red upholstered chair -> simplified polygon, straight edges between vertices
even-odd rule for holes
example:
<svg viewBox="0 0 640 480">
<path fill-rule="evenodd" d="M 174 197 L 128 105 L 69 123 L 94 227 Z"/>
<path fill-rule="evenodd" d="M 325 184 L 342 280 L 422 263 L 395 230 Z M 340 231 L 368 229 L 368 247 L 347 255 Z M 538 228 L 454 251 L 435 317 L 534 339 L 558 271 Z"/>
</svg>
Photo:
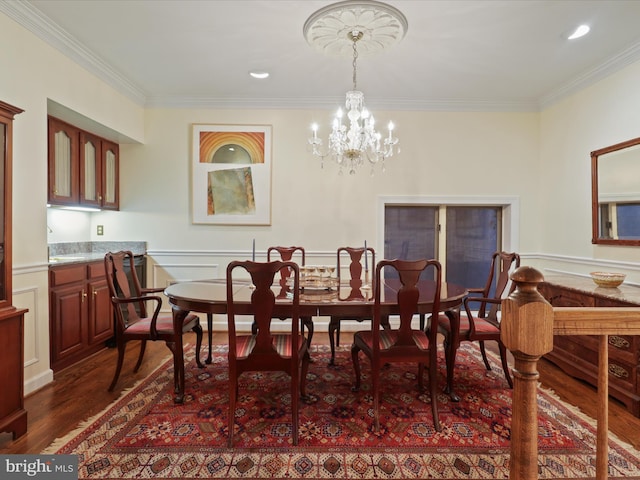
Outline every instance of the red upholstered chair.
<svg viewBox="0 0 640 480">
<path fill-rule="evenodd" d="M 292 246 L 288 247 L 284 246 L 272 246 L 267 249 L 267 261 L 277 260 L 271 256 L 277 253 L 282 261 L 294 261 L 300 266 L 305 266 L 305 248 L 298 246 Z M 283 269 L 280 273 L 279 285 L 281 286 L 281 295 L 284 295 L 287 290 L 288 292 L 287 282 L 288 282 L 292 272 L 288 269 Z M 303 317 L 303 326 L 307 328 L 309 333 L 308 332 L 307 338 L 310 346 L 314 331 L 314 326 L 312 318 L 308 317 Z M 255 323 L 254 325 L 254 334 L 255 332 Z"/>
<path fill-rule="evenodd" d="M 363 272 L 365 263 L 373 268 L 375 268 L 375 251 L 372 247 L 367 247 L 367 257 L 366 263 L 364 258 L 364 247 L 341 247 L 337 249 L 337 278 L 339 283 L 348 281 L 352 291 L 347 299 L 352 301 L 358 298 L 364 300 L 364 296 L 360 290 L 363 285 Z M 353 317 L 335 316 L 331 316 L 330 319 L 328 329 L 331 352 L 331 357 L 328 365 L 334 365 L 335 359 L 335 347 L 339 346 L 341 321 L 346 320 L 353 320 L 358 322 L 362 322 L 366 320 L 371 320 L 371 317 L 365 317 L 357 316 Z M 348 263 L 349 275 L 345 278 L 341 272 L 345 266 L 345 259 Z M 383 325 L 388 325 L 388 319 L 383 319 Z M 364 272 L 366 276 L 369 272 Z"/>
<path fill-rule="evenodd" d="M 174 367 L 184 362 L 181 348 L 178 357 L 174 345 L 178 343 L 182 345 L 183 333 L 192 330 L 196 333 L 196 361 L 199 367 L 204 368 L 199 358 L 203 335 L 198 316 L 190 314 L 184 318 L 182 331 L 174 331 L 173 314 L 161 314 L 162 298 L 150 294 L 164 291 L 162 288 L 141 289 L 134 265 L 134 255 L 129 251 L 121 251 L 116 253 L 108 252 L 104 259 L 107 281 L 115 314 L 115 339 L 118 351 L 117 367 L 108 391 L 114 390 L 123 364 L 126 343 L 138 339 L 141 343 L 140 352 L 133 372 L 137 372 L 142 362 L 147 341 L 164 341 L 174 354 Z M 176 392 L 184 392 L 184 378 L 179 378 L 179 372 L 184 368 L 174 368 L 174 387 Z M 147 302 L 152 302 L 155 306 L 151 315 L 147 315 Z M 131 281 L 127 275 L 128 271 Z"/>
<path fill-rule="evenodd" d="M 452 319 L 447 315 L 440 313 L 438 331 L 443 335 L 446 355 L 448 375 L 448 383 L 447 390 L 453 394 L 453 369 L 455 365 L 455 353 L 461 341 L 479 342 L 480 347 L 486 369 L 491 370 L 486 355 L 484 341 L 494 341 L 498 343 L 503 370 L 510 388 L 514 387 L 508 367 L 506 349 L 500 338 L 500 322 L 498 316 L 503 295 L 508 284 L 510 271 L 520 266 L 520 256 L 516 253 L 500 251 L 493 254 L 490 269 L 486 283 L 483 288 L 468 288 L 469 294 L 463 302 L 464 310 L 459 316 L 459 331 L 457 344 L 453 344 L 452 325 Z M 516 286 L 512 283 L 512 289 Z"/>
<path fill-rule="evenodd" d="M 436 260 L 420 260 L 416 261 L 398 260 L 381 260 L 376 267 L 374 290 L 374 313 L 371 330 L 356 332 L 351 350 L 356 379 L 354 390 L 358 390 L 361 382 L 360 377 L 359 352 L 363 351 L 370 360 L 372 376 L 372 392 L 374 404 L 374 420 L 376 432 L 380 427 L 379 409 L 381 389 L 380 380 L 380 371 L 386 363 L 416 363 L 418 367 L 418 380 L 420 389 L 423 388 L 424 365 L 428 365 L 431 402 L 434 426 L 437 431 L 441 431 L 438 413 L 437 397 L 438 393 L 437 376 L 437 328 L 431 329 L 428 335 L 424 330 L 412 329 L 411 323 L 419 302 L 419 293 L 418 283 L 423 272 L 428 269 L 433 269 L 436 283 L 432 300 L 432 317 L 437 320 L 440 307 L 441 277 L 441 264 Z M 396 294 L 401 326 L 397 329 L 380 330 L 382 314 L 381 301 L 383 288 L 385 299 Z M 385 284 L 381 281 L 382 273 L 385 268 L 391 268 L 397 271 L 401 287 L 397 289 L 386 289 Z"/>
<path fill-rule="evenodd" d="M 309 364 L 308 342 L 302 334 L 299 313 L 300 292 L 299 285 L 299 268 L 297 263 L 277 261 L 262 263 L 247 261 L 234 261 L 228 265 L 226 274 L 229 347 L 229 412 L 228 427 L 229 431 L 228 446 L 232 448 L 235 422 L 235 414 L 238 392 L 238 380 L 242 373 L 252 371 L 283 371 L 291 376 L 291 397 L 293 440 L 295 446 L 298 442 L 298 411 L 299 395 L 305 395 L 305 382 Z M 284 269 L 289 270 L 293 281 L 291 288 L 291 301 L 278 300 L 272 289 L 275 275 Z M 233 285 L 234 273 L 238 276 L 244 271 L 250 274 L 254 288 L 249 301 L 236 298 Z M 257 333 L 245 334 L 238 334 L 236 328 L 236 315 L 251 315 L 257 325 Z M 291 318 L 291 328 L 289 332 L 272 334 L 271 329 L 272 318 Z M 281 384 L 276 384 L 273 388 L 281 388 Z"/>
</svg>

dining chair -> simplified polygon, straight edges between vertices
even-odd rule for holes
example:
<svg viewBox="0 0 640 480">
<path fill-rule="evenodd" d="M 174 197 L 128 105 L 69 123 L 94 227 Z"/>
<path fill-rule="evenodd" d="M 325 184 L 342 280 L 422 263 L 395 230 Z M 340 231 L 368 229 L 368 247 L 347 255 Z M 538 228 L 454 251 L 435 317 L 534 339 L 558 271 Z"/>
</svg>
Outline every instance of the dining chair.
<svg viewBox="0 0 640 480">
<path fill-rule="evenodd" d="M 279 260 L 284 261 L 295 261 L 300 266 L 305 266 L 306 255 L 304 247 L 299 246 L 272 246 L 267 249 L 267 262 L 272 261 L 272 254 L 276 253 L 280 256 Z M 281 288 L 280 296 L 284 296 L 288 290 L 289 291 L 287 282 L 289 282 L 292 272 L 288 269 L 281 269 L 280 274 L 279 284 Z M 303 317 L 303 327 L 306 327 L 308 331 L 307 339 L 310 347 L 314 331 L 314 325 L 311 317 Z M 254 324 L 253 328 L 255 329 L 256 325 Z M 298 261 L 295 260 L 297 257 Z"/>
<path fill-rule="evenodd" d="M 183 333 L 193 331 L 196 335 L 196 363 L 201 368 L 205 368 L 200 359 L 200 351 L 203 335 L 198 316 L 194 314 L 187 314 L 183 320 L 181 330 L 175 331 L 173 315 L 160 313 L 162 298 L 152 293 L 162 292 L 164 288 L 142 288 L 136 273 L 134 254 L 130 251 L 106 252 L 104 260 L 107 282 L 115 314 L 115 341 L 118 352 L 116 371 L 108 390 L 113 392 L 121 371 L 127 342 L 138 339 L 141 343 L 140 350 L 134 372 L 137 372 L 143 360 L 147 341 L 164 341 L 174 356 L 174 388 L 176 392 L 184 392 L 184 377 L 178 372 L 183 372 L 184 359 L 181 350 L 177 351 L 174 345 L 183 343 Z M 147 315 L 147 302 L 152 302 L 154 306 L 152 315 Z"/>
<path fill-rule="evenodd" d="M 348 278 L 350 293 L 346 300 L 353 301 L 360 299 L 364 301 L 365 297 L 362 291 L 363 284 L 369 281 L 368 277 L 369 273 L 368 269 L 362 267 L 370 265 L 375 269 L 375 251 L 372 247 L 367 247 L 367 256 L 366 261 L 364 255 L 365 247 L 338 247 L 336 255 L 336 266 L 338 285 L 339 290 L 341 284 Z M 371 316 L 346 316 L 332 315 L 329 321 L 328 330 L 331 353 L 331 357 L 329 361 L 329 365 L 335 365 L 335 348 L 339 347 L 341 324 L 342 320 L 349 320 L 356 321 L 360 323 L 366 320 L 371 320 Z M 348 264 L 348 277 L 343 276 L 343 271 Z M 388 325 L 388 318 L 383 320 L 383 325 Z M 364 282 L 363 279 L 363 269 L 364 271 Z M 345 265 L 345 260 L 349 263 Z M 374 288 L 371 284 L 369 287 Z"/>
<path fill-rule="evenodd" d="M 281 371 L 289 374 L 291 378 L 291 397 L 293 444 L 298 445 L 298 404 L 300 395 L 305 396 L 306 376 L 310 360 L 307 341 L 301 332 L 302 327 L 299 312 L 300 301 L 299 276 L 299 266 L 291 261 L 276 261 L 261 263 L 250 261 L 232 261 L 228 266 L 226 271 L 229 348 L 228 359 L 229 367 L 229 389 L 228 446 L 232 448 L 234 431 L 239 379 L 243 372 Z M 272 289 L 275 275 L 284 269 L 289 270 L 292 280 L 290 300 L 284 301 L 278 300 Z M 253 285 L 250 300 L 237 298 L 238 293 L 233 286 L 234 273 L 238 277 L 243 270 L 249 273 Z M 256 333 L 242 334 L 237 333 L 236 323 L 238 315 L 251 315 L 258 327 Z M 273 334 L 271 330 L 271 319 L 289 317 L 291 327 L 288 332 Z M 273 388 L 279 388 L 281 384 L 275 384 Z"/>
<path fill-rule="evenodd" d="M 444 338 L 444 342 L 448 382 L 447 389 L 448 393 L 453 393 L 453 373 L 457 348 L 461 341 L 478 342 L 486 369 L 491 370 L 485 351 L 485 341 L 496 341 L 498 344 L 502 367 L 509 387 L 513 389 L 513 383 L 507 362 L 506 348 L 500 338 L 500 324 L 499 313 L 503 295 L 509 282 L 509 273 L 520 266 L 520 255 L 514 252 L 498 251 L 492 254 L 490 269 L 485 286 L 481 288 L 468 288 L 469 295 L 463 300 L 464 312 L 439 313 L 438 329 Z M 516 286 L 512 283 L 510 291 Z"/>
<path fill-rule="evenodd" d="M 381 260 L 376 267 L 374 289 L 374 310 L 371 330 L 355 332 L 351 352 L 356 379 L 353 391 L 359 390 L 361 383 L 361 372 L 358 353 L 362 352 L 369 358 L 371 366 L 372 392 L 374 405 L 374 423 L 376 432 L 380 430 L 380 398 L 381 392 L 380 373 L 386 363 L 418 363 L 418 389 L 423 390 L 424 365 L 428 365 L 431 404 L 434 426 L 437 431 L 442 431 L 438 415 L 437 354 L 437 328 L 431 329 L 428 335 L 424 330 L 412 328 L 413 315 L 418 311 L 419 293 L 418 283 L 424 271 L 433 270 L 436 287 L 433 298 L 429 299 L 432 303 L 431 311 L 436 324 L 440 307 L 441 279 L 441 264 L 436 260 L 414 260 Z M 381 329 L 381 319 L 386 312 L 383 308 L 383 301 L 397 304 L 400 321 L 399 328 Z M 383 270 L 389 268 L 397 272 L 401 286 L 397 289 L 385 288 L 385 284 L 381 279 Z"/>
</svg>

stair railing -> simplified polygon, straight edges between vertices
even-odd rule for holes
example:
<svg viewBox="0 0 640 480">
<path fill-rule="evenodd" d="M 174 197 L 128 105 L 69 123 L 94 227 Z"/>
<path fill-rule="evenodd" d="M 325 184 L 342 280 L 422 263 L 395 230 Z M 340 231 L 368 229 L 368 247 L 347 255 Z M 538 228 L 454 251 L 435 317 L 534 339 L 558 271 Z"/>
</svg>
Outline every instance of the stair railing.
<svg viewBox="0 0 640 480">
<path fill-rule="evenodd" d="M 501 340 L 514 356 L 515 361 L 513 370 L 514 384 L 509 478 L 513 480 L 533 480 L 538 478 L 538 423 L 537 388 L 539 376 L 536 365 L 540 357 L 553 350 L 553 335 L 598 335 L 599 345 L 599 363 L 597 388 L 598 394 L 596 448 L 596 480 L 608 479 L 608 335 L 640 335 L 640 307 L 552 307 L 538 291 L 537 287 L 544 279 L 543 274 L 531 267 L 523 266 L 514 271 L 511 277 L 516 286 L 512 294 L 502 302 Z"/>
</svg>

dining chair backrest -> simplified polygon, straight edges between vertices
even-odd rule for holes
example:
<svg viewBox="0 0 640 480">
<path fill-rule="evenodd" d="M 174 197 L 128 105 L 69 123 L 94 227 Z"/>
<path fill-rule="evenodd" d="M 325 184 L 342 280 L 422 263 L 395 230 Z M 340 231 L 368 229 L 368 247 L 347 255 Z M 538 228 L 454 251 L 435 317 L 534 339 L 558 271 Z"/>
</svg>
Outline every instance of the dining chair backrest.
<svg viewBox="0 0 640 480">
<path fill-rule="evenodd" d="M 496 251 L 492 256 L 490 268 L 486 284 L 483 289 L 470 289 L 470 292 L 479 294 L 480 297 L 496 299 L 501 299 L 505 293 L 506 288 L 510 281 L 510 272 L 520 266 L 520 258 L 519 254 L 514 252 Z M 480 302 L 478 309 L 478 316 L 492 318 L 496 317 L 500 306 L 497 304 L 491 304 L 487 313 L 488 304 L 485 302 Z M 514 290 L 515 284 L 511 282 L 511 287 L 509 293 Z"/>
<path fill-rule="evenodd" d="M 295 261 L 300 266 L 304 266 L 306 258 L 305 259 L 306 254 L 304 248 L 300 246 L 272 246 L 267 249 L 267 261 L 278 260 L 271 258 L 274 252 L 279 254 L 279 260 L 286 261 Z M 299 257 L 301 261 L 296 261 L 294 257 Z"/>
<path fill-rule="evenodd" d="M 416 347 L 412 325 L 413 317 L 418 311 L 418 305 L 420 301 L 420 291 L 419 286 L 420 278 L 424 271 L 432 267 L 434 271 L 435 290 L 432 299 L 421 299 L 431 302 L 431 318 L 437 318 L 440 309 L 441 287 L 441 264 L 435 259 L 408 260 L 396 259 L 394 260 L 382 260 L 376 265 L 375 281 L 373 330 L 373 347 L 374 351 L 380 348 L 379 335 L 383 316 L 381 310 L 383 301 L 382 296 L 383 290 L 386 301 L 390 299 L 387 297 L 395 295 L 399 311 L 399 323 L 397 340 L 391 348 L 397 347 L 401 348 L 407 346 Z M 388 289 L 383 279 L 383 271 L 387 268 L 393 268 L 398 273 L 399 288 Z M 428 333 L 431 346 L 437 341 L 437 324 Z"/>
<path fill-rule="evenodd" d="M 272 289 L 275 276 L 285 268 L 292 272 L 293 283 L 290 289 L 291 306 L 287 308 L 287 318 L 291 318 L 291 335 L 296 339 L 299 331 L 299 304 L 300 300 L 299 275 L 299 268 L 296 262 L 275 260 L 270 262 L 234 261 L 228 264 L 226 276 L 227 292 L 227 307 L 229 342 L 229 356 L 235 356 L 236 320 L 236 315 L 252 315 L 257 328 L 256 333 L 256 344 L 252 353 L 261 354 L 277 354 L 271 339 L 271 324 L 272 318 L 283 318 L 282 312 L 276 312 L 276 296 Z M 250 275 L 253 287 L 250 302 L 237 303 L 235 296 L 234 273 L 236 269 L 243 269 Z M 297 356 L 297 350 L 291 354 Z"/>
<path fill-rule="evenodd" d="M 306 256 L 305 249 L 300 246 L 272 246 L 267 249 L 267 261 L 269 262 L 273 260 L 292 261 L 301 266 L 305 266 Z M 285 286 L 292 273 L 290 269 L 284 269 L 280 271 L 280 282 L 281 286 Z M 272 258 L 277 253 L 280 258 Z"/>
<path fill-rule="evenodd" d="M 111 296 L 120 299 L 143 297 L 142 288 L 136 273 L 135 264 L 135 257 L 131 251 L 120 251 L 118 252 L 109 252 L 105 254 L 104 261 L 107 283 Z M 117 319 L 116 328 L 125 328 L 127 324 L 131 323 L 140 318 L 146 317 L 146 302 L 141 300 L 140 301 L 114 304 Z"/>
<path fill-rule="evenodd" d="M 337 277 L 339 281 L 343 280 L 343 271 L 348 265 L 349 273 L 349 279 L 351 287 L 360 287 L 363 280 L 363 270 L 367 267 L 375 268 L 375 250 L 370 247 L 366 247 L 366 260 L 365 257 L 365 247 L 339 247 L 337 250 L 337 262 L 336 267 L 337 273 Z"/>
</svg>

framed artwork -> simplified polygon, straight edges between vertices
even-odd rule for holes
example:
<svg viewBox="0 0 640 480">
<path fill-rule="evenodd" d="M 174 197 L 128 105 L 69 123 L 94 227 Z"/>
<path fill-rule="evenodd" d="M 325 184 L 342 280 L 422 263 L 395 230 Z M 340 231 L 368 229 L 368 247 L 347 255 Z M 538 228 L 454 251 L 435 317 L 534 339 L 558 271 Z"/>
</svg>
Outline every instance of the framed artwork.
<svg viewBox="0 0 640 480">
<path fill-rule="evenodd" d="M 193 124 L 192 198 L 193 206 L 193 223 L 200 224 L 239 225 L 271 225 L 271 125 L 223 125 Z"/>
</svg>

